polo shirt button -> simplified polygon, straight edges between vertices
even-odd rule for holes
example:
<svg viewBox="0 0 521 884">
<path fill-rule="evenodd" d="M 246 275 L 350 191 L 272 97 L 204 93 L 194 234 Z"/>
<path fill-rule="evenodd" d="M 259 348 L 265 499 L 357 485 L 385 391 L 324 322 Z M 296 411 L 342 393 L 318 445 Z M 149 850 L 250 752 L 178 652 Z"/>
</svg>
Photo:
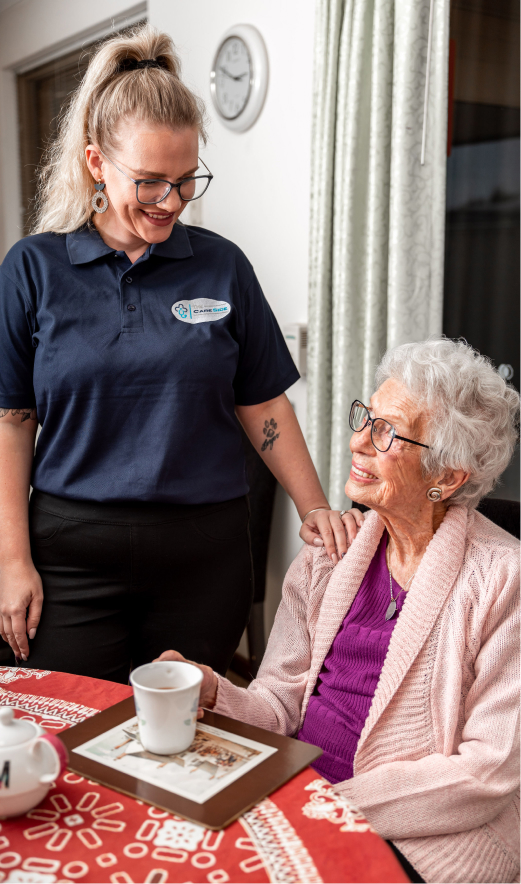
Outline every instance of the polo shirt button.
<svg viewBox="0 0 521 884">
<path fill-rule="evenodd" d="M 135 305 L 131 304 L 127 305 L 127 310 L 131 312 L 135 311 L 136 309 Z"/>
<path fill-rule="evenodd" d="M 126 280 L 127 283 L 132 283 L 132 279 L 131 277 L 127 277 Z"/>
</svg>

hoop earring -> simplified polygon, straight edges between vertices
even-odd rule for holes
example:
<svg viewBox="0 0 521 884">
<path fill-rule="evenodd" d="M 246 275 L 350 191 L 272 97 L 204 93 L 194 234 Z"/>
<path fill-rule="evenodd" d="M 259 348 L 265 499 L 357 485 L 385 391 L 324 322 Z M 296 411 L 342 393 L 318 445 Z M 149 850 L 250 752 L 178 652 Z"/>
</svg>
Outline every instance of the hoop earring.
<svg viewBox="0 0 521 884">
<path fill-rule="evenodd" d="M 104 182 L 96 182 L 95 185 L 96 192 L 91 200 L 91 204 L 94 211 L 100 214 L 106 212 L 109 205 L 108 197 L 102 192 L 106 186 Z"/>
<path fill-rule="evenodd" d="M 440 501 L 443 493 L 442 489 L 438 487 L 431 487 L 426 493 L 427 498 L 432 502 L 436 502 Z"/>
</svg>

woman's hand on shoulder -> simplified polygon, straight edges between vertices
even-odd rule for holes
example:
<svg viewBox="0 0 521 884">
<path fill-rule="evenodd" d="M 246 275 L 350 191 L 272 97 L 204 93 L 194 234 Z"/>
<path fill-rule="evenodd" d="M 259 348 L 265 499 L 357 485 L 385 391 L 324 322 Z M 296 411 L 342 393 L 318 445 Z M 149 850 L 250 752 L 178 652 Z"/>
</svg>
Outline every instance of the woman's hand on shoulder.
<svg viewBox="0 0 521 884">
<path fill-rule="evenodd" d="M 332 510 L 317 510 L 308 514 L 303 523 L 300 532 L 300 536 L 303 541 L 316 547 L 324 547 L 331 561 L 336 565 L 345 554 L 357 535 L 364 522 L 364 515 L 360 510 L 353 508 L 341 516 L 340 511 Z"/>
<path fill-rule="evenodd" d="M 215 672 L 208 666 L 187 660 L 177 651 L 169 650 L 162 653 L 154 662 L 161 661 L 166 661 L 183 662 L 188 663 L 200 669 L 203 674 L 203 679 L 201 683 L 201 687 L 197 715 L 198 719 L 203 717 L 204 713 L 203 707 L 210 710 L 215 705 L 216 699 L 218 681 Z"/>
</svg>

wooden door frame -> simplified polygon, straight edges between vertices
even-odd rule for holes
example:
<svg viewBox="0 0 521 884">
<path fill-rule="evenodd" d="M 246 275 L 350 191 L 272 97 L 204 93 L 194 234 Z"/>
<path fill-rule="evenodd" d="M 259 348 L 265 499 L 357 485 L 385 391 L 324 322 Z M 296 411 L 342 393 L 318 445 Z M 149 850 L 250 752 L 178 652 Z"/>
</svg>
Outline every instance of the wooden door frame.
<svg viewBox="0 0 521 884">
<path fill-rule="evenodd" d="M 0 71 L 0 129 L 2 133 L 2 149 L 0 159 L 0 262 L 8 250 L 23 236 L 21 169 L 17 83 L 18 75 L 82 48 L 124 27 L 134 24 L 147 17 L 147 0 L 132 4 L 123 12 L 108 19 L 96 22 L 96 24 L 52 45 L 43 46 L 39 52 L 19 59 L 14 63 Z"/>
</svg>

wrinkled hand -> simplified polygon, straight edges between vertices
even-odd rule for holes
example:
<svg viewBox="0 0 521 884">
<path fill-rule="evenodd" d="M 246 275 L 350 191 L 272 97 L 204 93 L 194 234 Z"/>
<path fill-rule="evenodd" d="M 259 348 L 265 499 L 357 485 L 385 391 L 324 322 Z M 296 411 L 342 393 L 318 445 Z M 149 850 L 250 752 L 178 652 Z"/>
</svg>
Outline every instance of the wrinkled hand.
<svg viewBox="0 0 521 884">
<path fill-rule="evenodd" d="M 340 518 L 340 512 L 332 510 L 319 510 L 310 514 L 303 523 L 299 533 L 302 540 L 307 543 L 314 546 L 324 546 L 329 557 L 335 565 L 344 556 L 364 522 L 364 516 L 357 508 L 353 508 Z"/>
<path fill-rule="evenodd" d="M 162 653 L 154 662 L 161 661 L 171 661 L 188 663 L 200 669 L 203 674 L 203 678 L 201 685 L 197 718 L 202 718 L 204 714 L 204 708 L 211 709 L 215 705 L 218 681 L 215 672 L 208 666 L 195 663 L 186 659 L 177 651 L 169 650 Z"/>
<path fill-rule="evenodd" d="M 20 564 L 19 562 L 2 566 L 0 570 L 0 634 L 3 640 L 9 643 L 16 657 L 26 661 L 29 655 L 29 647 L 27 633 L 33 640 L 40 619 L 43 602 L 43 592 L 41 579 L 32 562 Z"/>
</svg>

